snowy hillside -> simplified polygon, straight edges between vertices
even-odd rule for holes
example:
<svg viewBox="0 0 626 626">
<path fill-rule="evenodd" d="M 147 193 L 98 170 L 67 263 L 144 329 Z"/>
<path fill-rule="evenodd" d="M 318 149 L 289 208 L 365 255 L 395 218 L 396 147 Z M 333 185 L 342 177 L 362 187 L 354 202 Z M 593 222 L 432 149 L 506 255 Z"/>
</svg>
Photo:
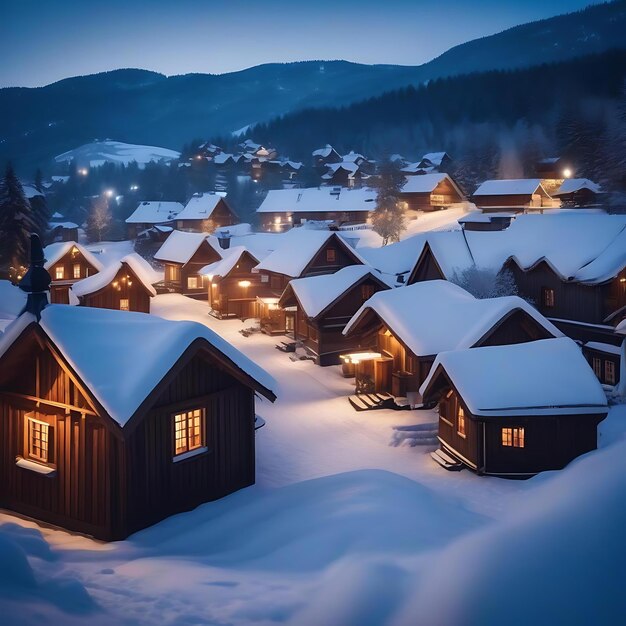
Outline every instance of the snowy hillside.
<svg viewBox="0 0 626 626">
<path fill-rule="evenodd" d="M 88 167 L 96 167 L 107 163 L 122 164 L 127 165 L 134 161 L 142 168 L 151 161 L 170 161 L 178 158 L 181 153 L 166 148 L 151 146 L 131 144 L 121 142 L 106 140 L 107 141 L 89 143 L 59 155 L 55 157 L 55 162 L 60 163 L 74 161 L 76 165 Z"/>
</svg>

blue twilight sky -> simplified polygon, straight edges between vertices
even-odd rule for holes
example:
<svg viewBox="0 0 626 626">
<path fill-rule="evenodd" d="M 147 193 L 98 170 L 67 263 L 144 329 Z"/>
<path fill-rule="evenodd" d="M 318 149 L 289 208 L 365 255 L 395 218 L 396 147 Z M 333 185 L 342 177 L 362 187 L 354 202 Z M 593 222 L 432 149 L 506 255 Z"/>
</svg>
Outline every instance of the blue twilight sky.
<svg viewBox="0 0 626 626">
<path fill-rule="evenodd" d="M 145 68 L 169 75 L 193 72 L 222 73 L 241 69 L 262 63 L 314 59 L 343 59 L 364 63 L 420 64 L 465 41 L 494 33 L 518 24 L 580 9 L 598 0 L 180 0 L 0 0 L 0 86 L 39 86 L 67 77 L 125 67 Z"/>
</svg>

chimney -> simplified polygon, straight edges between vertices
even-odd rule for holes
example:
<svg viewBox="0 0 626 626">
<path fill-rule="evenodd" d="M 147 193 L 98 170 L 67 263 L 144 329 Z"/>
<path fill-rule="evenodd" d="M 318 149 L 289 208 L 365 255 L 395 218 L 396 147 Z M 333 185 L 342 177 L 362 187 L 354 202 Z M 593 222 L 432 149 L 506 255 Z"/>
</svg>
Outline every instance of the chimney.
<svg viewBox="0 0 626 626">
<path fill-rule="evenodd" d="M 231 235 L 229 231 L 219 231 L 217 236 L 218 242 L 221 248 L 225 250 L 230 248 Z"/>
<path fill-rule="evenodd" d="M 41 312 L 48 303 L 47 293 L 49 289 L 51 281 L 50 275 L 44 267 L 45 260 L 40 240 L 38 234 L 31 234 L 30 239 L 30 267 L 22 279 L 19 284 L 19 288 L 28 294 L 27 301 L 22 313 L 28 312 L 36 316 L 38 322 L 41 316 Z"/>
</svg>

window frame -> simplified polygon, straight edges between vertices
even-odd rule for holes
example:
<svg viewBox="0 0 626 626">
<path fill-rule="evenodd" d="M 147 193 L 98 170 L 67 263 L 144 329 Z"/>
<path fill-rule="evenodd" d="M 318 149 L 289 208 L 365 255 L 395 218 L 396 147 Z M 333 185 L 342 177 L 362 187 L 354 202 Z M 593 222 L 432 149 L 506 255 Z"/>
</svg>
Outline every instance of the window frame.
<svg viewBox="0 0 626 626">
<path fill-rule="evenodd" d="M 521 426 L 501 427 L 501 435 L 500 439 L 501 447 L 524 449 L 525 447 L 525 427 Z"/>
<path fill-rule="evenodd" d="M 72 274 L 74 279 L 80 279 L 81 277 L 81 264 L 79 263 L 74 263 L 72 269 Z"/>
<path fill-rule="evenodd" d="M 174 463 L 203 453 L 208 451 L 207 442 L 206 413 L 206 408 L 196 406 L 175 411 L 170 414 L 172 433 L 172 459 Z M 199 441 L 198 445 L 190 446 L 190 439 L 197 435 L 190 435 L 190 419 L 194 419 L 199 416 Z M 184 416 L 185 445 L 184 449 L 177 447 L 177 443 L 183 438 L 177 436 L 177 432 L 183 431 L 183 428 L 177 429 L 177 418 Z M 194 415 L 198 411 L 200 416 Z"/>
<path fill-rule="evenodd" d="M 595 374 L 598 379 L 602 380 L 603 370 L 602 363 L 602 359 L 599 357 L 592 357 L 592 368 Z"/>
<path fill-rule="evenodd" d="M 337 250 L 334 248 L 327 248 L 326 251 L 326 262 L 329 263 L 336 263 L 337 259 Z"/>
<path fill-rule="evenodd" d="M 65 276 L 65 272 L 64 271 L 65 269 L 63 265 L 58 265 L 56 266 L 55 267 L 55 280 L 64 280 Z"/>
<path fill-rule="evenodd" d="M 604 380 L 605 384 L 610 385 L 616 385 L 616 372 L 615 363 L 608 359 L 604 359 Z"/>
<path fill-rule="evenodd" d="M 119 310 L 124 311 L 130 311 L 130 298 L 120 298 L 119 305 Z M 124 302 L 126 303 L 126 307 L 121 306 Z"/>
<path fill-rule="evenodd" d="M 364 303 L 371 298 L 375 293 L 375 289 L 373 285 L 369 283 L 363 283 L 361 286 L 361 299 Z"/>
<path fill-rule="evenodd" d="M 555 290 L 550 287 L 542 287 L 542 305 L 546 308 L 551 308 L 551 309 L 555 307 Z"/>
<path fill-rule="evenodd" d="M 465 439 L 467 436 L 467 418 L 464 410 L 460 403 L 458 403 L 456 413 L 456 426 L 457 434 L 461 437 Z"/>
<path fill-rule="evenodd" d="M 23 434 L 23 458 L 28 461 L 49 468 L 56 468 L 55 457 L 55 442 L 56 420 L 54 417 L 46 418 L 35 411 L 24 413 Z M 44 430 L 46 439 L 46 452 L 45 457 L 40 454 L 35 454 L 32 450 L 32 445 L 33 441 L 31 427 L 36 425 L 39 427 L 40 437 L 40 441 L 43 436 Z"/>
</svg>

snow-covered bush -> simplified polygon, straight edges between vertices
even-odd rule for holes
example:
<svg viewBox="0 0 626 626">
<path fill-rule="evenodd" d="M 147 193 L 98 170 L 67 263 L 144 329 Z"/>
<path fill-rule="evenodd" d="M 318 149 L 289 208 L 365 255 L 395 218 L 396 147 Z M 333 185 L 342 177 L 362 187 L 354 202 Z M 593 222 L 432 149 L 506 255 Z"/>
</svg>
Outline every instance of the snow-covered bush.
<svg viewBox="0 0 626 626">
<path fill-rule="evenodd" d="M 497 272 L 487 268 L 482 268 L 475 266 L 471 266 L 460 272 L 455 272 L 451 282 L 455 283 L 479 299 L 507 296 L 519 295 L 513 274 L 510 270 L 505 270 Z"/>
</svg>

